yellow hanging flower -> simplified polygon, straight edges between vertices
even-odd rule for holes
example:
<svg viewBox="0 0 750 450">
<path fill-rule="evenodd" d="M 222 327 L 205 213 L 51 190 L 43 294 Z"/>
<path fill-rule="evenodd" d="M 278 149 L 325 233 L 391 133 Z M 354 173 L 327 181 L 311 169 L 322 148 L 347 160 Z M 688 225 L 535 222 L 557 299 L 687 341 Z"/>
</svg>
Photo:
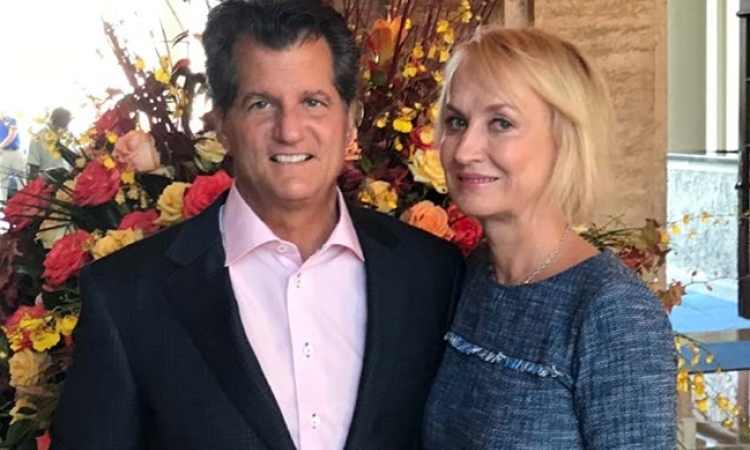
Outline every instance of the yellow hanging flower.
<svg viewBox="0 0 750 450">
<path fill-rule="evenodd" d="M 416 44 L 412 50 L 411 54 L 412 58 L 416 59 L 420 59 L 424 57 L 425 55 L 424 50 L 422 44 Z"/>
<path fill-rule="evenodd" d="M 375 180 L 366 184 L 364 188 L 359 194 L 359 198 L 362 202 L 373 206 L 380 212 L 387 213 L 396 209 L 398 205 L 398 195 L 394 188 L 387 182 L 379 180 Z"/>
<path fill-rule="evenodd" d="M 142 71 L 145 69 L 145 63 L 143 59 L 139 57 L 136 57 L 134 65 L 137 70 Z"/>
<path fill-rule="evenodd" d="M 126 170 L 121 173 L 121 181 L 124 183 L 122 184 L 131 185 L 135 183 L 135 172 L 132 170 Z"/>
<path fill-rule="evenodd" d="M 379 128 L 383 128 L 387 126 L 388 122 L 388 114 L 384 114 L 378 118 L 376 122 L 376 126 Z"/>
<path fill-rule="evenodd" d="M 410 64 L 405 66 L 402 72 L 402 75 L 406 78 L 412 78 L 416 76 L 418 72 L 418 68 L 415 66 Z"/>
<path fill-rule="evenodd" d="M 57 345 L 60 341 L 60 334 L 53 322 L 44 327 L 38 328 L 30 333 L 30 340 L 31 340 L 33 349 L 38 352 L 43 352 Z"/>
<path fill-rule="evenodd" d="M 58 320 L 58 326 L 60 333 L 64 336 L 71 336 L 74 329 L 77 324 L 78 317 L 73 315 L 68 315 Z"/>
<path fill-rule="evenodd" d="M 696 404 L 698 409 L 701 413 L 706 413 L 707 409 L 708 401 L 709 400 L 705 397 L 695 401 Z"/>
</svg>

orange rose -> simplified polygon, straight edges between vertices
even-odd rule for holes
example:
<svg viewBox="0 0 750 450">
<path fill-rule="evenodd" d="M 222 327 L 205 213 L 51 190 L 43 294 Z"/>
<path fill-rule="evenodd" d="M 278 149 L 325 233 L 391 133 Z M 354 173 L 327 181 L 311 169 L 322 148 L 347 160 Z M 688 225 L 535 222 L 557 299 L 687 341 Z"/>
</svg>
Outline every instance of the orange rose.
<svg viewBox="0 0 750 450">
<path fill-rule="evenodd" d="M 453 232 L 448 223 L 448 213 L 442 208 L 429 201 L 425 200 L 414 205 L 410 208 L 402 213 L 401 220 L 411 225 L 429 232 L 441 238 L 449 240 L 453 238 Z"/>
<path fill-rule="evenodd" d="M 160 156 L 156 148 L 153 136 L 140 130 L 133 130 L 118 139 L 115 144 L 113 154 L 114 159 L 120 163 L 126 166 L 128 170 L 134 170 L 137 172 L 150 172 L 160 167 Z"/>
</svg>

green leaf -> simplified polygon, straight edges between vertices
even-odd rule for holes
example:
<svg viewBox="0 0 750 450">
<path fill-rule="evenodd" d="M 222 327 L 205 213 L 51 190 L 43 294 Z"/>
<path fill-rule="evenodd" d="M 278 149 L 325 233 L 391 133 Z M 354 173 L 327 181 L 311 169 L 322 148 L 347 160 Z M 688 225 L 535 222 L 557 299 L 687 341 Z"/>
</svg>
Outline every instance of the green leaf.
<svg viewBox="0 0 750 450">
<path fill-rule="evenodd" d="M 34 433 L 37 429 L 37 424 L 32 419 L 22 419 L 10 425 L 4 444 L 13 449 L 20 449 L 31 448 L 36 449 L 36 445 Z M 32 447 L 22 446 L 30 439 L 34 446 Z"/>
</svg>

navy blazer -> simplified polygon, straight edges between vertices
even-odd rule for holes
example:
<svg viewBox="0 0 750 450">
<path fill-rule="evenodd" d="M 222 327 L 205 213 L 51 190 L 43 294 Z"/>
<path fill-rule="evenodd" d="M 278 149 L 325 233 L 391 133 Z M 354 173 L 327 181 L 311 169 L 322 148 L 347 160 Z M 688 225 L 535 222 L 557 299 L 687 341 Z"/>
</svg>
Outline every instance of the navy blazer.
<svg viewBox="0 0 750 450">
<path fill-rule="evenodd" d="M 270 388 L 242 328 L 227 269 L 219 224 L 219 215 L 225 196 L 195 218 L 163 231 L 85 267 L 81 273 L 82 313 L 74 335 L 76 350 L 51 428 L 52 450 L 198 449 L 249 450 L 291 450 L 295 448 Z M 444 348 L 444 338 L 459 291 L 464 261 L 455 246 L 383 214 L 357 208 L 349 208 L 365 256 L 367 304 L 367 319 L 364 361 L 356 405 L 345 449 L 360 450 L 421 449 L 421 428 L 424 405 Z"/>
</svg>

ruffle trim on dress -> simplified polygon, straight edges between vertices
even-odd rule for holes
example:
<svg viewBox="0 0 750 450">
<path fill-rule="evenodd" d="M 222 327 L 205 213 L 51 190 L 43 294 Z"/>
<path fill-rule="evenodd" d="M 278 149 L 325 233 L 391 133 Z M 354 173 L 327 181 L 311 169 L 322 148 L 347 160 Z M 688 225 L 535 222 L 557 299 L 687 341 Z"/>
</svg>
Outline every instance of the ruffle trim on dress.
<svg viewBox="0 0 750 450">
<path fill-rule="evenodd" d="M 470 342 L 451 331 L 446 334 L 445 339 L 449 344 L 459 352 L 466 355 L 475 356 L 488 363 L 494 364 L 498 364 L 507 369 L 514 370 L 535 375 L 544 378 L 551 378 L 557 380 L 567 388 L 573 390 L 574 381 L 571 376 L 563 372 L 553 365 L 538 363 L 508 356 L 500 352 L 494 352 Z"/>
</svg>

